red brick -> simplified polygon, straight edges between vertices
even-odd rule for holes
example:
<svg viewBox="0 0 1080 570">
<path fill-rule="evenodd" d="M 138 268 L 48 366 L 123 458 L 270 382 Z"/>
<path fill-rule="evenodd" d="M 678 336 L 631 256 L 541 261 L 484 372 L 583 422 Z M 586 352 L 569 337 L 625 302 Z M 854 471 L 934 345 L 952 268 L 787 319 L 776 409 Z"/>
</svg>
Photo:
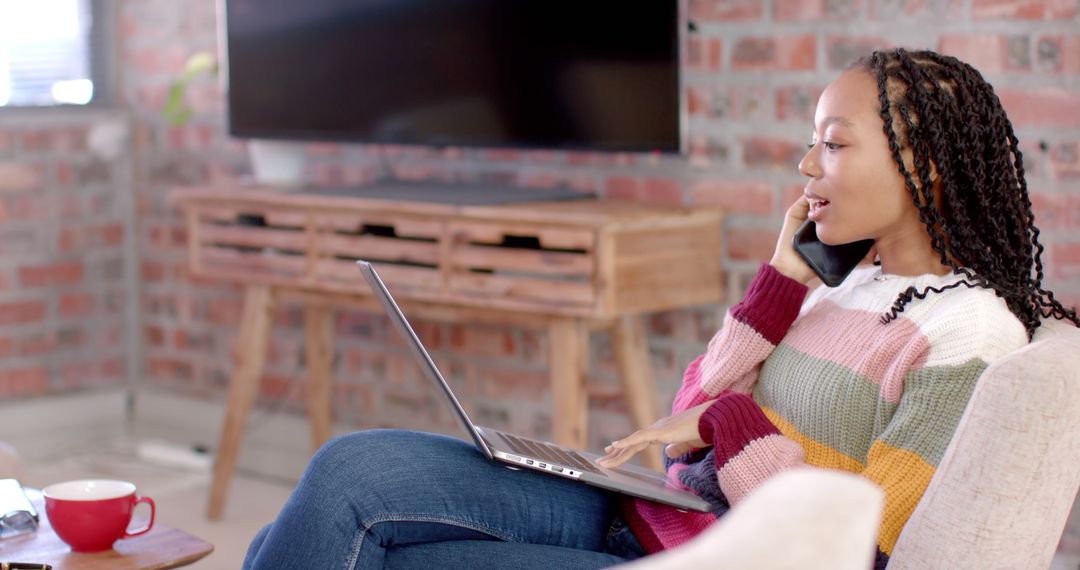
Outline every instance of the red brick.
<svg viewBox="0 0 1080 570">
<path fill-rule="evenodd" d="M 85 272 L 82 262 L 59 262 L 50 264 L 31 266 L 23 266 L 18 269 L 19 283 L 24 287 L 36 287 L 70 285 L 76 284 L 82 281 Z"/>
<path fill-rule="evenodd" d="M 803 21 L 829 19 L 846 20 L 856 17 L 861 10 L 862 0 L 775 0 L 773 14 L 774 21 Z"/>
<path fill-rule="evenodd" d="M 817 102 L 823 89 L 816 86 L 785 86 L 776 89 L 776 118 L 781 121 L 790 120 L 800 120 L 806 123 L 808 130 L 812 124 Z"/>
<path fill-rule="evenodd" d="M 15 141 L 14 135 L 8 132 L 4 132 L 0 131 L 0 155 L 2 155 L 10 152 L 14 149 Z"/>
<path fill-rule="evenodd" d="M 801 144 L 785 139 L 758 137 L 752 137 L 743 140 L 743 160 L 746 166 L 788 171 L 793 173 L 797 172 L 797 165 L 806 151 L 805 147 Z"/>
<path fill-rule="evenodd" d="M 102 247 L 115 247 L 122 244 L 125 230 L 123 223 L 115 223 L 99 226 L 93 229 L 93 233 L 95 237 L 94 241 L 95 245 Z"/>
<path fill-rule="evenodd" d="M 0 371 L 0 397 L 21 396 L 43 394 L 48 390 L 48 375 L 46 370 L 42 367 L 14 369 Z"/>
<path fill-rule="evenodd" d="M 1031 65 L 1028 36 L 1013 36 L 985 34 L 974 35 L 960 34 L 950 34 L 940 37 L 938 48 L 939 53 L 953 56 L 973 66 L 983 73 L 998 73 L 1006 71 L 1030 70 Z"/>
<path fill-rule="evenodd" d="M 688 12 L 690 20 L 699 21 L 734 21 L 759 20 L 764 16 L 763 0 L 689 0 Z"/>
<path fill-rule="evenodd" d="M 642 187 L 641 202 L 658 204 L 681 205 L 683 202 L 683 193 L 682 184 L 676 180 L 660 178 L 646 178 Z"/>
<path fill-rule="evenodd" d="M 1069 141 L 1067 142 L 1060 142 L 1051 146 L 1047 155 L 1049 161 L 1050 173 L 1056 179 L 1071 179 L 1080 178 L 1080 142 L 1076 141 Z"/>
<path fill-rule="evenodd" d="M 450 331 L 449 346 L 454 349 L 455 354 L 466 353 L 471 355 L 493 357 L 514 357 L 517 353 L 517 348 L 512 329 L 495 327 L 463 325 L 452 325 Z"/>
<path fill-rule="evenodd" d="M 144 281 L 151 282 L 159 282 L 164 281 L 166 272 L 165 265 L 157 261 L 145 260 L 142 263 L 141 277 Z"/>
<path fill-rule="evenodd" d="M 509 399 L 531 401 L 543 400 L 550 392 L 550 380 L 545 370 L 501 369 L 485 368 L 478 371 L 478 379 L 482 392 L 482 397 L 498 400 Z"/>
<path fill-rule="evenodd" d="M 1067 20 L 1075 18 L 1077 14 L 1077 0 L 972 0 L 972 19 L 1047 20 Z"/>
<path fill-rule="evenodd" d="M 695 205 L 702 206 L 717 206 L 725 209 L 730 212 L 751 214 L 764 216 L 772 213 L 774 208 L 774 190 L 769 184 L 750 182 L 734 182 L 710 180 L 696 183 L 690 188 L 690 202 Z"/>
<path fill-rule="evenodd" d="M 1050 87 L 1021 89 L 1013 88 L 996 90 L 999 97 L 1013 125 L 1023 127 L 1055 127 L 1060 129 L 1080 127 L 1080 94 L 1073 91 Z"/>
<path fill-rule="evenodd" d="M 690 37 L 687 43 L 687 54 L 686 67 L 691 70 L 708 71 L 720 71 L 723 66 L 723 43 L 720 38 L 710 37 Z"/>
<path fill-rule="evenodd" d="M 70 127 L 66 128 L 28 130 L 22 133 L 22 147 L 25 152 L 36 153 L 54 153 L 59 154 L 83 151 L 87 148 L 88 129 L 84 127 Z"/>
<path fill-rule="evenodd" d="M 144 338 L 151 347 L 163 347 L 165 344 L 165 334 L 164 329 L 156 325 L 148 325 L 144 327 Z"/>
<path fill-rule="evenodd" d="M 1037 38 L 1035 46 L 1036 64 L 1040 70 L 1055 73 L 1064 73 L 1072 75 L 1080 75 L 1080 36 L 1042 35 Z"/>
<path fill-rule="evenodd" d="M 1080 194 L 1076 194 L 1053 192 L 1038 192 L 1029 190 L 1031 197 L 1031 212 L 1035 214 L 1035 225 L 1041 230 L 1075 230 L 1080 229 Z M 1045 243 L 1045 235 L 1041 240 Z"/>
<path fill-rule="evenodd" d="M 1080 243 L 1054 243 L 1050 245 L 1051 257 L 1051 269 L 1050 273 L 1057 278 L 1069 279 L 1080 278 Z"/>
<path fill-rule="evenodd" d="M 768 261 L 772 256 L 776 243 L 778 232 L 773 230 L 764 230 L 729 228 L 726 233 L 726 240 L 729 257 L 734 260 L 757 261 Z"/>
<path fill-rule="evenodd" d="M 937 21 L 956 21 L 964 18 L 964 0 L 907 0 L 903 2 L 897 2 L 893 0 L 871 0 L 869 14 L 869 19 L 893 22 L 904 19 L 930 20 Z"/>
<path fill-rule="evenodd" d="M 860 58 L 870 54 L 876 50 L 884 50 L 892 47 L 892 43 L 883 37 L 867 36 L 846 36 L 830 35 L 825 38 L 826 58 L 829 70 L 843 70 Z"/>
<path fill-rule="evenodd" d="M 766 37 L 745 37 L 737 41 L 733 49 L 732 68 L 741 71 L 762 70 L 814 70 L 816 66 L 816 38 L 812 33 L 796 36 Z"/>
<path fill-rule="evenodd" d="M 794 204 L 796 200 L 804 194 L 805 184 L 800 184 L 798 185 L 790 185 L 782 190 L 780 207 L 784 213 L 790 206 Z"/>
<path fill-rule="evenodd" d="M 43 189 L 46 185 L 45 168 L 43 164 L 23 161 L 0 161 L 0 192 L 17 192 Z"/>
<path fill-rule="evenodd" d="M 640 190 L 640 183 L 638 179 L 624 176 L 612 176 L 607 179 L 604 188 L 604 196 L 608 198 L 630 200 L 637 200 Z"/>
<path fill-rule="evenodd" d="M 93 314 L 95 307 L 95 299 L 93 295 L 86 293 L 66 293 L 60 296 L 59 307 L 59 315 L 63 318 L 83 317 Z"/>
</svg>

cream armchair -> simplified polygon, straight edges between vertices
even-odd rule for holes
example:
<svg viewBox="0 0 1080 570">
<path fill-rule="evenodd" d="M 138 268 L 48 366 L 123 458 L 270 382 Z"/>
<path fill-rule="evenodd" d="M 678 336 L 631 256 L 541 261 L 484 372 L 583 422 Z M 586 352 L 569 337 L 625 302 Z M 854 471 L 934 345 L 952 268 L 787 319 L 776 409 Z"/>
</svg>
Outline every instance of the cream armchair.
<svg viewBox="0 0 1080 570">
<path fill-rule="evenodd" d="M 1058 321 L 1049 321 L 1038 329 L 1033 342 L 1001 359 L 984 372 L 930 486 L 900 535 L 889 564 L 889 569 L 948 569 L 969 568 L 1048 569 L 1080 483 L 1080 329 Z M 626 565 L 627 570 L 813 568 L 870 568 L 882 492 L 863 478 L 821 470 L 818 477 L 800 470 L 772 478 L 701 536 L 680 548 Z"/>
</svg>

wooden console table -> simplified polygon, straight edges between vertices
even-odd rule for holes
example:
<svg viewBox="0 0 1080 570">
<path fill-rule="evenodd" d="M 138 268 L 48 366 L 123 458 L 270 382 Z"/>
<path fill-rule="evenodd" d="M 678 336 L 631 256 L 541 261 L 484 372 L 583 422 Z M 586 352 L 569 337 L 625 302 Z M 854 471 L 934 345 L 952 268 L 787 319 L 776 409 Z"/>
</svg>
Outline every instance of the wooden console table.
<svg viewBox="0 0 1080 570">
<path fill-rule="evenodd" d="M 586 446 L 587 397 L 584 384 L 589 329 L 608 329 L 634 426 L 647 426 L 659 417 L 642 313 L 719 302 L 723 292 L 720 259 L 721 217 L 720 210 L 663 207 L 607 200 L 582 200 L 487 206 L 459 206 L 297 192 L 287 193 L 241 187 L 179 188 L 171 198 L 186 214 L 191 275 L 243 283 L 247 290 L 239 333 L 239 363 L 230 381 L 228 407 L 217 452 L 207 516 L 220 518 L 246 421 L 257 391 L 276 303 L 296 300 L 304 305 L 308 403 L 313 448 L 317 449 L 331 434 L 332 323 L 334 309 L 357 306 L 381 311 L 354 263 L 357 258 L 373 261 L 406 312 L 438 320 L 508 323 L 548 328 L 554 441 L 579 448 Z M 649 465 L 659 468 L 659 457 L 652 453 Z"/>
</svg>

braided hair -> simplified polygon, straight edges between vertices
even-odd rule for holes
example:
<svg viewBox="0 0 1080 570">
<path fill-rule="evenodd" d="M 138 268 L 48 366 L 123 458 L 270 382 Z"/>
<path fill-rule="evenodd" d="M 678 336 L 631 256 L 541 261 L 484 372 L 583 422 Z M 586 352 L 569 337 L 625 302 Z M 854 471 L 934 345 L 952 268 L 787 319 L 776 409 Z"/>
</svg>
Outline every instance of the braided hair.
<svg viewBox="0 0 1080 570">
<path fill-rule="evenodd" d="M 943 287 L 909 288 L 900 294 L 891 309 L 881 318 L 884 324 L 896 319 L 910 301 L 961 286 L 992 289 L 1024 325 L 1030 339 L 1042 318 L 1067 319 L 1080 326 L 1076 310 L 1065 308 L 1042 284 L 1044 273 L 1041 258 L 1044 248 L 1039 242 L 1039 231 L 1034 222 L 1019 143 L 1008 117 L 990 84 L 973 67 L 957 59 L 930 51 L 907 51 L 901 48 L 887 52 L 877 51 L 856 61 L 849 69 L 865 71 L 876 79 L 884 128 L 892 154 L 941 263 L 963 277 L 960 281 Z M 907 168 L 902 151 L 910 152 L 912 168 Z"/>
</svg>

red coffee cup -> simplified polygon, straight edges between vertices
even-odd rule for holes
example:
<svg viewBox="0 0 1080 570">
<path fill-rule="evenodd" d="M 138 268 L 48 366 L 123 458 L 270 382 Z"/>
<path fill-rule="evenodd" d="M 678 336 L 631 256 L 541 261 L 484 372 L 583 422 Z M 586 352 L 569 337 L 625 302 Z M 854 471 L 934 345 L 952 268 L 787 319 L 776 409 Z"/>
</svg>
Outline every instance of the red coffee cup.
<svg viewBox="0 0 1080 570">
<path fill-rule="evenodd" d="M 45 501 L 45 511 L 55 533 L 76 552 L 94 552 L 110 549 L 117 540 L 137 536 L 148 532 L 153 526 L 156 508 L 152 499 L 136 495 L 136 486 L 129 482 L 110 480 L 75 480 L 47 486 L 42 491 Z M 143 502 L 150 506 L 150 520 L 144 528 L 131 532 L 127 531 L 135 506 Z"/>
</svg>

